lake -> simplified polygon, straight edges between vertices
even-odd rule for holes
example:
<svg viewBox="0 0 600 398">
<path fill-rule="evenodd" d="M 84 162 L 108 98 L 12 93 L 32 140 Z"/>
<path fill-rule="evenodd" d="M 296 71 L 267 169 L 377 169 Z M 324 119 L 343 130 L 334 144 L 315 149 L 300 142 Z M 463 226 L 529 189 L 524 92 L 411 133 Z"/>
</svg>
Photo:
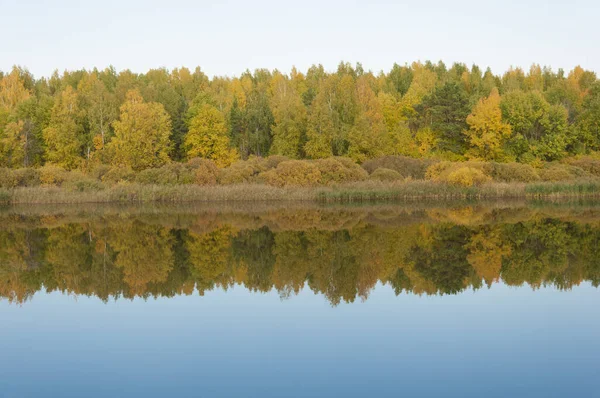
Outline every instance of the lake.
<svg viewBox="0 0 600 398">
<path fill-rule="evenodd" d="M 305 204 L 207 204 L 123 206 L 63 206 L 9 207 L 0 209 L 0 397 L 165 397 L 401 397 L 533 397 L 600 396 L 600 315 L 600 203 L 491 202 L 431 204 L 423 203 L 358 206 L 324 206 Z"/>
</svg>

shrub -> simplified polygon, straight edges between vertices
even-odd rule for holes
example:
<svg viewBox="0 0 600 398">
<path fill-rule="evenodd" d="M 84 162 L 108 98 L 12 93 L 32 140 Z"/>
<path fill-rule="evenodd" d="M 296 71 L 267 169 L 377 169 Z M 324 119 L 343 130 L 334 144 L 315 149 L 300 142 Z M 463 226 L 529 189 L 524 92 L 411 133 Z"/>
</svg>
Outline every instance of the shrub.
<svg viewBox="0 0 600 398">
<path fill-rule="evenodd" d="M 320 171 L 316 164 L 306 161 L 292 160 L 282 162 L 274 169 L 261 173 L 260 180 L 270 185 L 281 187 L 286 186 L 309 186 L 319 184 L 321 181 L 322 176 Z"/>
<path fill-rule="evenodd" d="M 444 161 L 432 164 L 427 170 L 424 178 L 435 181 L 448 181 L 449 175 L 453 172 L 463 168 L 469 168 L 478 170 L 485 175 L 489 175 L 490 168 L 490 164 L 488 163 L 472 161 L 466 162 L 457 162 Z"/>
<path fill-rule="evenodd" d="M 52 164 L 47 164 L 39 169 L 40 177 L 40 182 L 44 185 L 55 185 L 59 186 L 66 180 L 68 173 L 66 170 L 59 166 Z"/>
<path fill-rule="evenodd" d="M 290 160 L 290 159 L 284 156 L 280 155 L 273 155 L 266 158 L 264 163 L 264 167 L 266 167 L 266 170 L 272 169 L 278 167 L 279 163 Z"/>
<path fill-rule="evenodd" d="M 540 177 L 536 171 L 531 165 L 512 162 L 513 163 L 501 163 L 491 162 L 488 168 L 489 174 L 493 179 L 494 181 L 505 182 L 532 182 L 539 181 Z"/>
<path fill-rule="evenodd" d="M 199 158 L 195 158 L 188 161 L 188 165 L 194 173 L 194 182 L 199 185 L 213 185 L 217 183 L 218 176 L 220 171 L 212 160 Z"/>
<path fill-rule="evenodd" d="M 260 162 L 259 158 L 250 158 L 249 160 L 243 161 L 239 161 L 226 168 L 220 170 L 219 175 L 219 182 L 223 184 L 230 184 L 248 182 L 250 181 L 262 171 L 266 171 L 266 165 Z"/>
<path fill-rule="evenodd" d="M 181 185 L 194 183 L 196 178 L 195 171 L 193 171 L 191 167 L 183 164 L 174 162 L 174 163 L 167 164 L 159 168 L 146 169 L 138 173 L 135 179 L 135 181 L 141 184 L 170 185 Z"/>
<path fill-rule="evenodd" d="M 2 205 L 9 204 L 11 201 L 11 193 L 5 189 L 1 188 L 0 189 L 0 204 L 4 204 Z"/>
<path fill-rule="evenodd" d="M 11 169 L 7 168 L 0 168 L 0 187 L 7 188 L 23 187 L 27 187 L 36 186 L 40 184 L 40 174 L 38 170 L 30 168 Z"/>
<path fill-rule="evenodd" d="M 401 174 L 394 170 L 389 169 L 385 168 L 377 168 L 369 177 L 369 179 L 372 180 L 386 182 L 390 182 L 404 180 Z"/>
<path fill-rule="evenodd" d="M 131 167 L 126 167 L 116 166 L 111 168 L 102 176 L 101 181 L 104 182 L 114 184 L 122 182 L 132 182 L 135 178 L 136 174 Z"/>
<path fill-rule="evenodd" d="M 404 177 L 410 177 L 414 179 L 424 179 L 426 171 L 430 166 L 438 162 L 438 161 L 431 159 L 418 159 L 402 156 L 393 156 L 392 155 L 370 160 L 363 163 L 362 166 L 369 174 L 373 173 L 377 168 L 384 168 L 394 170 Z"/>
<path fill-rule="evenodd" d="M 564 162 L 572 166 L 575 166 L 595 176 L 600 176 L 600 159 L 590 156 L 582 156 L 580 157 L 567 159 L 566 158 Z"/>
<path fill-rule="evenodd" d="M 447 176 L 446 181 L 454 185 L 469 187 L 475 185 L 479 186 L 486 182 L 490 181 L 490 177 L 485 175 L 481 170 L 470 167 L 463 167 L 449 173 Z"/>
<path fill-rule="evenodd" d="M 585 177 L 590 175 L 584 171 L 584 170 L 578 167 L 565 164 L 555 163 L 544 164 L 544 167 L 538 170 L 538 173 L 542 181 L 563 181 L 575 179 L 581 177 Z"/>
<path fill-rule="evenodd" d="M 99 191 L 99 190 L 103 189 L 102 183 L 96 179 L 91 177 L 76 173 L 76 175 L 71 176 L 68 180 L 63 183 L 63 185 L 67 190 L 81 192 Z"/>
<path fill-rule="evenodd" d="M 92 169 L 90 175 L 98 180 L 102 180 L 104 175 L 111 170 L 110 166 L 102 164 L 99 164 Z"/>
<path fill-rule="evenodd" d="M 321 173 L 321 183 L 326 184 L 362 181 L 368 178 L 368 173 L 351 159 L 338 157 L 340 158 L 331 158 L 314 160 L 314 163 Z"/>
</svg>

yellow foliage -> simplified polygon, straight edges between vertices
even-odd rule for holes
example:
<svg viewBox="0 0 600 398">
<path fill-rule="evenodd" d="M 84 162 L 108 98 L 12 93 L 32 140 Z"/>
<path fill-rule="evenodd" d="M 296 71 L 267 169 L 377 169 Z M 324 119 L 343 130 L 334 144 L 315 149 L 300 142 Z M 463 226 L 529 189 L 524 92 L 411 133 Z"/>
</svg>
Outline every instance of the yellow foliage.
<svg viewBox="0 0 600 398">
<path fill-rule="evenodd" d="M 229 148 L 229 140 L 225 123 L 225 119 L 221 112 L 213 106 L 208 104 L 204 104 L 190 122 L 188 134 L 185 139 L 185 145 L 188 158 L 200 157 L 213 160 L 219 166 L 224 167 L 228 166 L 239 157 L 236 150 Z"/>
<path fill-rule="evenodd" d="M 493 87 L 492 91 L 488 97 L 480 100 L 466 120 L 470 128 L 465 133 L 468 137 L 471 148 L 468 153 L 470 157 L 485 160 L 492 160 L 497 159 L 501 156 L 502 144 L 511 134 L 511 125 L 502 122 L 502 115 L 500 105 L 500 96 L 497 89 Z"/>
<path fill-rule="evenodd" d="M 457 185 L 468 187 L 475 185 L 480 185 L 491 180 L 491 178 L 487 176 L 480 170 L 468 167 L 464 167 L 450 173 L 447 178 L 447 182 L 452 184 Z"/>
<path fill-rule="evenodd" d="M 170 118 L 162 105 L 158 103 L 145 103 L 139 92 L 131 89 L 127 94 L 125 103 L 121 107 L 120 119 L 113 123 L 115 136 L 108 146 L 114 151 L 113 165 L 129 166 L 135 170 L 141 170 L 152 167 L 160 167 L 169 160 L 169 138 L 171 131 L 171 123 Z"/>
</svg>

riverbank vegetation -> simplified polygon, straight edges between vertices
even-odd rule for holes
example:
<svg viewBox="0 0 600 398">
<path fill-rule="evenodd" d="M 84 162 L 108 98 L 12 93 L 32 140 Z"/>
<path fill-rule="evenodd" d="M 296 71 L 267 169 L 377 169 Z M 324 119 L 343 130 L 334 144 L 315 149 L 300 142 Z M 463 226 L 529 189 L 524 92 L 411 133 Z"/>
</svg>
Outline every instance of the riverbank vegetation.
<svg viewBox="0 0 600 398">
<path fill-rule="evenodd" d="M 95 192 L 96 201 L 125 200 L 177 200 L 287 198 L 305 199 L 353 197 L 452 197 L 502 195 L 595 194 L 600 165 L 600 84 L 595 73 L 577 67 L 568 73 L 534 65 L 526 72 L 516 67 L 501 75 L 457 63 L 448 68 L 443 63 L 417 62 L 410 65 L 396 65 L 388 72 L 375 73 L 343 62 L 331 73 L 316 65 L 304 73 L 294 69 L 289 74 L 261 69 L 234 77 L 208 77 L 199 69 L 156 69 L 141 74 L 113 69 L 68 71 L 36 79 L 25 69 L 17 67 L 0 76 L 0 201 L 31 201 L 34 196 L 88 202 Z M 372 189 L 369 195 L 356 193 Z"/>
<path fill-rule="evenodd" d="M 303 201 L 348 202 L 376 200 L 535 198 L 566 196 L 600 196 L 600 160 L 589 156 L 564 159 L 560 162 L 547 162 L 535 167 L 525 164 L 475 161 L 455 162 L 429 158 L 417 159 L 401 156 L 388 156 L 369 160 L 360 165 L 348 158 L 339 157 L 313 160 L 294 160 L 279 155 L 265 158 L 251 157 L 247 160 L 240 160 L 220 169 L 212 160 L 195 158 L 185 162 L 172 162 L 163 166 L 136 171 L 129 167 L 100 165 L 90 171 L 69 170 L 50 164 L 38 168 L 0 169 L 0 203 L 148 202 L 296 200 Z"/>
</svg>

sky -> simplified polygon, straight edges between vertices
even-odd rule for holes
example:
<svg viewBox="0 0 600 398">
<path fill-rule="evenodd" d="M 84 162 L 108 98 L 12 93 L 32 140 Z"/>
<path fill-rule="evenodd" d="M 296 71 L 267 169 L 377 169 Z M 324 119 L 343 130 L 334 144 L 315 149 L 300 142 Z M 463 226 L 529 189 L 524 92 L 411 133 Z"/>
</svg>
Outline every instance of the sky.
<svg viewBox="0 0 600 398">
<path fill-rule="evenodd" d="M 528 68 L 533 63 L 569 70 L 577 65 L 600 73 L 600 51 L 598 51 L 600 4 L 597 0 L 532 0 L 476 1 L 464 0 L 396 1 L 310 0 L 289 2 L 273 0 L 244 1 L 240 0 L 203 1 L 183 0 L 114 0 L 94 1 L 0 0 L 0 70 L 8 70 L 14 65 L 26 66 L 36 77 L 47 76 L 54 71 L 113 66 L 118 70 L 129 69 L 135 72 L 144 72 L 151 68 L 200 67 L 209 75 L 238 75 L 247 69 L 266 68 L 288 72 L 294 65 L 303 72 L 313 64 L 321 64 L 328 70 L 334 70 L 340 61 L 361 62 L 366 70 L 387 71 L 396 63 L 403 64 L 419 60 L 444 61 L 448 66 L 457 61 L 491 68 L 496 73 L 502 73 L 512 66 Z"/>
</svg>

